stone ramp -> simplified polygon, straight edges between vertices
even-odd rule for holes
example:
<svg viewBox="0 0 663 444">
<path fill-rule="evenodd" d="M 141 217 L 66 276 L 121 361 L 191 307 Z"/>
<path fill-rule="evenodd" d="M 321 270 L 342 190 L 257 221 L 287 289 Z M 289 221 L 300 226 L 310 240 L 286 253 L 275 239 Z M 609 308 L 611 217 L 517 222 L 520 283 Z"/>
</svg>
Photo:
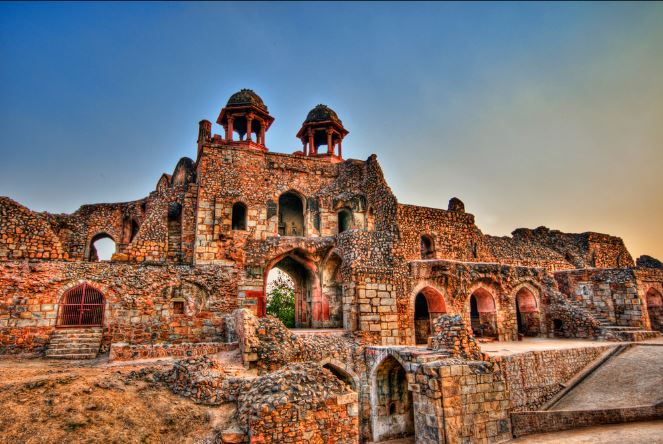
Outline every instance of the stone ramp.
<svg viewBox="0 0 663 444">
<path fill-rule="evenodd" d="M 620 353 L 610 358 L 570 390 L 547 410 L 594 410 L 624 408 L 647 405 L 654 405 L 663 402 L 663 346 L 651 345 L 633 345 Z"/>
</svg>

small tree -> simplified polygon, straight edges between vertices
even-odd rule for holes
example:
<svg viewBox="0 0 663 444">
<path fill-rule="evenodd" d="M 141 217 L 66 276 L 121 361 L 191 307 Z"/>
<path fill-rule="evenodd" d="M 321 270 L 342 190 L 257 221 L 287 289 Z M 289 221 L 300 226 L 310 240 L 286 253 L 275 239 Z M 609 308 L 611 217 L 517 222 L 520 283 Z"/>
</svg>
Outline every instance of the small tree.
<svg viewBox="0 0 663 444">
<path fill-rule="evenodd" d="M 295 295 L 293 286 L 290 280 L 280 276 L 270 283 L 267 298 L 267 305 L 266 309 L 267 313 L 276 317 L 282 321 L 286 327 L 291 328 L 295 327 Z"/>
</svg>

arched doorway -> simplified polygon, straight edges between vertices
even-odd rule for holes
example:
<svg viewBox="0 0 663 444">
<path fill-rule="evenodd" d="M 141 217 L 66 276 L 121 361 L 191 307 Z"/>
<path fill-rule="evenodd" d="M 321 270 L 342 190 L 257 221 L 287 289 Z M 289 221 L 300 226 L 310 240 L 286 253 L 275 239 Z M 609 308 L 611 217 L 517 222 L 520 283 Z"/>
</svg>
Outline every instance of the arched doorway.
<svg viewBox="0 0 663 444">
<path fill-rule="evenodd" d="M 305 229 L 304 220 L 304 212 L 303 199 L 298 195 L 293 192 L 286 192 L 279 197 L 278 220 L 278 231 L 281 236 L 304 236 Z"/>
<path fill-rule="evenodd" d="M 99 233 L 92 237 L 89 247 L 88 260 L 92 262 L 103 261 L 107 261 L 111 259 L 113 254 L 117 252 L 117 248 L 114 238 L 104 232 L 103 233 Z"/>
<path fill-rule="evenodd" d="M 319 328 L 328 327 L 329 315 L 329 305 L 322 295 L 320 280 L 314 263 L 295 251 L 284 256 L 271 266 L 266 275 L 266 289 L 269 294 L 270 284 L 275 278 L 279 270 L 287 275 L 292 283 L 294 312 L 294 328 Z M 266 295 L 268 311 L 270 306 L 270 294 Z"/>
<path fill-rule="evenodd" d="M 646 295 L 647 309 L 649 316 L 652 331 L 653 330 L 663 331 L 663 298 L 660 292 L 653 288 L 650 288 Z"/>
<path fill-rule="evenodd" d="M 340 274 L 342 260 L 338 254 L 332 252 L 326 259 L 321 267 L 322 271 L 321 276 L 321 289 L 323 302 L 328 308 L 328 320 L 323 323 L 323 327 L 338 328 L 343 327 L 343 287 Z"/>
<path fill-rule="evenodd" d="M 105 306 L 105 299 L 102 293 L 97 289 L 85 283 L 83 283 L 67 291 L 62 297 L 59 307 L 56 325 L 59 327 L 94 327 L 102 325 Z"/>
<path fill-rule="evenodd" d="M 338 213 L 338 232 L 339 234 L 352 228 L 352 221 L 353 219 L 351 210 L 347 209 L 341 209 Z"/>
<path fill-rule="evenodd" d="M 415 344 L 428 344 L 428 339 L 432 333 L 432 325 L 436 318 L 441 314 L 446 313 L 446 305 L 443 295 L 433 287 L 427 286 L 417 293 L 414 300 L 414 318 Z"/>
<path fill-rule="evenodd" d="M 428 304 L 425 297 L 422 293 L 418 293 L 415 298 L 415 312 L 414 317 L 415 321 L 415 344 L 426 344 L 431 333 L 430 312 L 429 314 Z"/>
<path fill-rule="evenodd" d="M 537 301 L 534 295 L 527 287 L 522 287 L 516 294 L 516 302 L 517 328 L 518 333 L 527 336 L 536 336 L 540 334 L 540 312 Z"/>
<path fill-rule="evenodd" d="M 494 338 L 498 338 L 495 300 L 489 291 L 483 288 L 479 288 L 473 292 L 470 298 L 470 318 L 472 330 L 475 337 Z"/>
<path fill-rule="evenodd" d="M 373 440 L 377 442 L 394 439 L 414 436 L 414 413 L 412 393 L 408 389 L 406 372 L 402 365 L 393 356 L 387 356 L 376 369 L 373 382 L 374 396 Z"/>
</svg>

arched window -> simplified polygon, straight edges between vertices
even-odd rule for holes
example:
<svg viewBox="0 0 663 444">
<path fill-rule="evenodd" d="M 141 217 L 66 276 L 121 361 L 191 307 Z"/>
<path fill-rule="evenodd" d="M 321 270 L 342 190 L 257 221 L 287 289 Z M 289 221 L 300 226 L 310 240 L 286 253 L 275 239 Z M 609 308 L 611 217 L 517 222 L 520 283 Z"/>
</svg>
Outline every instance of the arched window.
<svg viewBox="0 0 663 444">
<path fill-rule="evenodd" d="M 247 210 L 246 206 L 241 202 L 236 202 L 232 208 L 232 230 L 247 230 Z"/>
<path fill-rule="evenodd" d="M 304 236 L 304 208 L 302 198 L 293 192 L 286 192 L 279 197 L 279 225 L 278 229 L 281 236 Z"/>
<path fill-rule="evenodd" d="M 59 307 L 57 325 L 61 327 L 79 327 L 83 326 L 88 327 L 101 326 L 103 321 L 103 317 L 105 305 L 105 299 L 103 295 L 100 291 L 86 283 L 84 283 L 67 291 L 63 296 Z"/>
<path fill-rule="evenodd" d="M 110 260 L 112 256 L 116 251 L 116 244 L 113 238 L 108 233 L 97 233 L 90 241 L 88 260 L 94 262 L 102 260 L 103 261 Z"/>
<path fill-rule="evenodd" d="M 352 228 L 352 219 L 353 221 L 352 212 L 348 209 L 341 209 L 338 213 L 338 233 L 341 233 L 347 230 Z"/>
<path fill-rule="evenodd" d="M 427 235 L 423 235 L 421 238 L 421 259 L 431 259 L 434 255 L 434 246 L 433 241 L 431 237 Z"/>
</svg>

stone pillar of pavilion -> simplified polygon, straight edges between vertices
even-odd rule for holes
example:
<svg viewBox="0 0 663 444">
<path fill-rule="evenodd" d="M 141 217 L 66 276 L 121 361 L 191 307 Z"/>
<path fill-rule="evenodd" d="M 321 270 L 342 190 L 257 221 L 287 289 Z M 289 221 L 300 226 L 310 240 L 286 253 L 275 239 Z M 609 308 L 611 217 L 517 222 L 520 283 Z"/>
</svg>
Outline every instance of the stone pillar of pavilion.
<svg viewBox="0 0 663 444">
<path fill-rule="evenodd" d="M 343 161 L 341 148 L 343 138 L 349 133 L 343 126 L 342 122 L 334 111 L 326 105 L 319 104 L 309 112 L 306 119 L 296 136 L 302 141 L 303 145 L 302 151 L 305 156 L 328 159 L 333 162 L 339 162 Z M 322 146 L 326 146 L 327 150 L 322 152 L 318 149 Z"/>
<path fill-rule="evenodd" d="M 217 123 L 223 126 L 225 133 L 223 142 L 229 144 L 245 146 L 249 148 L 267 151 L 265 144 L 265 133 L 274 121 L 273 117 L 269 115 L 268 109 L 260 97 L 253 91 L 249 89 L 244 89 L 232 95 L 225 106 L 221 111 L 217 120 Z"/>
</svg>

